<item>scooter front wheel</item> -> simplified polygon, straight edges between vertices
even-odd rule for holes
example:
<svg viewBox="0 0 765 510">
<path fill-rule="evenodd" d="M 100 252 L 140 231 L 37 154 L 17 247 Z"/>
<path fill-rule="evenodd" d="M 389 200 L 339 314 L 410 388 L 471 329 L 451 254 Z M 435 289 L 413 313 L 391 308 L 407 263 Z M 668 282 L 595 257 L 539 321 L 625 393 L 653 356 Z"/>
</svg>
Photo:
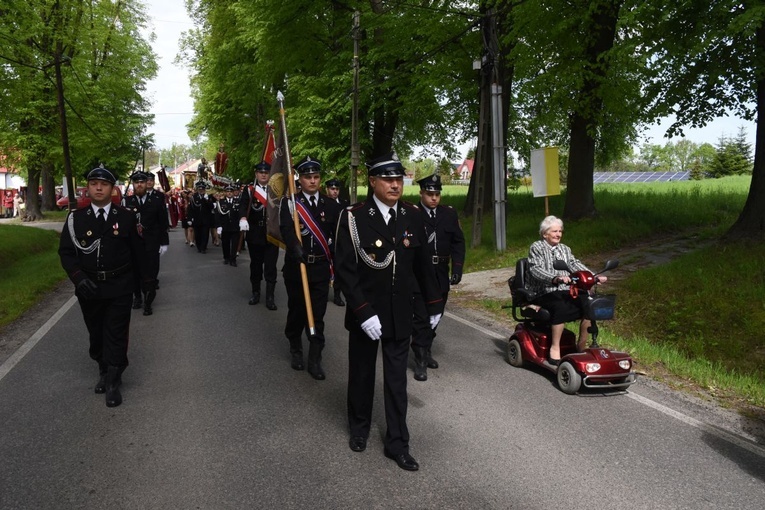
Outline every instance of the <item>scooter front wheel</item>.
<svg viewBox="0 0 765 510">
<path fill-rule="evenodd" d="M 565 393 L 570 394 L 574 394 L 581 388 L 582 380 L 581 376 L 567 360 L 559 365 L 557 373 L 557 377 L 559 388 Z"/>
<path fill-rule="evenodd" d="M 509 364 L 515 367 L 522 367 L 524 363 L 520 343 L 516 338 L 510 338 L 507 348 L 507 357 Z"/>
</svg>

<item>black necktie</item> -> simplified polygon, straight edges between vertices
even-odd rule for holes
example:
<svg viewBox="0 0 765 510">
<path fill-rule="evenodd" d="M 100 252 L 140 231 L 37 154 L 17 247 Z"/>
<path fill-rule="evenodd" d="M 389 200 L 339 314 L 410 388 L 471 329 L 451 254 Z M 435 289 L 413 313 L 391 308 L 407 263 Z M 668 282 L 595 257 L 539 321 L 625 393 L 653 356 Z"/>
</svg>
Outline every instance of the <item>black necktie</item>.
<svg viewBox="0 0 765 510">
<path fill-rule="evenodd" d="M 310 196 L 310 205 L 313 211 L 314 210 L 316 209 L 316 200 L 315 196 Z"/>
<path fill-rule="evenodd" d="M 434 219 L 436 218 L 436 215 L 435 210 L 431 210 L 430 213 L 431 218 Z"/>
<path fill-rule="evenodd" d="M 396 213 L 395 209 L 391 208 L 389 211 L 389 217 L 388 226 L 391 234 L 394 238 L 395 240 L 396 226 Z"/>
<path fill-rule="evenodd" d="M 103 208 L 99 208 L 98 211 L 98 219 L 103 223 L 105 223 L 106 219 L 105 211 Z"/>
</svg>

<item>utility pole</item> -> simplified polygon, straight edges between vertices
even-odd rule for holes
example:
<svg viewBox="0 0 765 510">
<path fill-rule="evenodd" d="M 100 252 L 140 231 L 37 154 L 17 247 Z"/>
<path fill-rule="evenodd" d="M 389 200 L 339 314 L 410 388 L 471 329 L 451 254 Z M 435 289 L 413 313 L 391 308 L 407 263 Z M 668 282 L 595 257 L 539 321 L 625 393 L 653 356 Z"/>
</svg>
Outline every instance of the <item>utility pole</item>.
<svg viewBox="0 0 765 510">
<path fill-rule="evenodd" d="M 359 74 L 360 70 L 359 55 L 360 27 L 360 12 L 355 10 L 353 18 L 353 28 L 352 35 L 354 43 L 353 70 L 353 86 L 352 125 L 351 156 L 351 167 L 350 200 L 354 204 L 357 200 L 357 192 L 358 168 L 360 164 L 360 148 L 358 138 L 358 113 L 359 91 Z"/>
<path fill-rule="evenodd" d="M 473 181 L 473 229 L 471 247 L 477 247 L 481 244 L 482 220 L 486 186 L 493 187 L 493 203 L 495 226 L 494 234 L 496 250 L 503 252 L 506 248 L 506 224 L 505 211 L 506 195 L 505 172 L 505 152 L 503 131 L 502 96 L 502 88 L 500 84 L 497 61 L 499 50 L 496 32 L 496 14 L 493 8 L 485 10 L 482 26 L 482 35 L 484 42 L 484 54 L 481 61 L 475 64 L 473 68 L 480 69 L 480 106 L 478 132 L 478 146 L 476 150 L 476 162 L 471 180 Z"/>
</svg>

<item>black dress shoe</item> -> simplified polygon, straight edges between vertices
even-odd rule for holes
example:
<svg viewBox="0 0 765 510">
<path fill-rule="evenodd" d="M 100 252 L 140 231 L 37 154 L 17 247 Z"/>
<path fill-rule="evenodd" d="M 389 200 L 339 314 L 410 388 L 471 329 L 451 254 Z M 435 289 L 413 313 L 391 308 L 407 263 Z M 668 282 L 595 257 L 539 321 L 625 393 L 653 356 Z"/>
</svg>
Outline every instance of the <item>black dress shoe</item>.
<svg viewBox="0 0 765 510">
<path fill-rule="evenodd" d="M 229 264 L 229 260 L 228 259 L 224 259 L 223 262 L 224 265 L 228 265 Z"/>
<path fill-rule="evenodd" d="M 334 304 L 341 307 L 345 306 L 345 303 L 343 299 L 338 295 L 337 294 L 334 298 Z"/>
<path fill-rule="evenodd" d="M 230 266 L 235 267 L 237 267 L 237 264 L 235 260 L 231 260 L 230 262 Z"/>
<path fill-rule="evenodd" d="M 142 298 L 138 297 L 135 297 L 132 304 L 132 309 L 139 309 L 143 307 L 143 302 Z"/>
<path fill-rule="evenodd" d="M 351 450 L 355 452 L 362 452 L 366 449 L 367 443 L 367 438 L 358 436 L 350 437 L 349 445 Z"/>
<path fill-rule="evenodd" d="M 388 458 L 394 460 L 400 468 L 409 471 L 416 471 L 419 469 L 419 465 L 413 457 L 407 453 L 393 454 L 387 450 L 387 447 L 384 451 L 384 455 Z"/>
<path fill-rule="evenodd" d="M 143 315 L 145 316 L 149 316 L 153 314 L 153 308 L 149 305 L 145 305 L 144 308 Z"/>
<path fill-rule="evenodd" d="M 547 360 L 549 364 L 555 366 L 559 366 L 560 362 L 560 359 L 556 359 L 548 358 L 548 360 Z"/>
<path fill-rule="evenodd" d="M 249 305 L 255 305 L 259 303 L 260 299 L 260 293 L 253 293 L 251 297 L 248 302 Z"/>
<path fill-rule="evenodd" d="M 114 386 L 115 387 L 107 388 L 105 398 L 105 402 L 107 407 L 116 407 L 122 404 L 122 397 L 118 387 Z"/>
</svg>

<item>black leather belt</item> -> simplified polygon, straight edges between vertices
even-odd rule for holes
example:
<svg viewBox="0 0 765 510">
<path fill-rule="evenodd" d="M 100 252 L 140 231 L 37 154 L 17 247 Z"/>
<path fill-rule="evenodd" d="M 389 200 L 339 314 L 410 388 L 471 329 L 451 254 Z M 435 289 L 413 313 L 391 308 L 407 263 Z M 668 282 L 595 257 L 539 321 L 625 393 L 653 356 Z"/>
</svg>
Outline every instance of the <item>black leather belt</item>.
<svg viewBox="0 0 765 510">
<path fill-rule="evenodd" d="M 92 277 L 93 277 L 98 281 L 105 281 L 111 279 L 129 272 L 132 268 L 131 264 L 126 264 L 120 267 L 113 270 L 100 271 L 82 270 L 87 274 Z"/>
<path fill-rule="evenodd" d="M 450 260 L 450 256 L 434 256 L 436 255 L 432 256 L 432 263 L 435 265 L 442 263 L 449 263 Z"/>
<path fill-rule="evenodd" d="M 314 255 L 310 254 L 306 256 L 306 261 L 308 264 L 312 264 L 317 262 L 321 260 L 325 260 L 327 258 L 326 255 Z"/>
</svg>

